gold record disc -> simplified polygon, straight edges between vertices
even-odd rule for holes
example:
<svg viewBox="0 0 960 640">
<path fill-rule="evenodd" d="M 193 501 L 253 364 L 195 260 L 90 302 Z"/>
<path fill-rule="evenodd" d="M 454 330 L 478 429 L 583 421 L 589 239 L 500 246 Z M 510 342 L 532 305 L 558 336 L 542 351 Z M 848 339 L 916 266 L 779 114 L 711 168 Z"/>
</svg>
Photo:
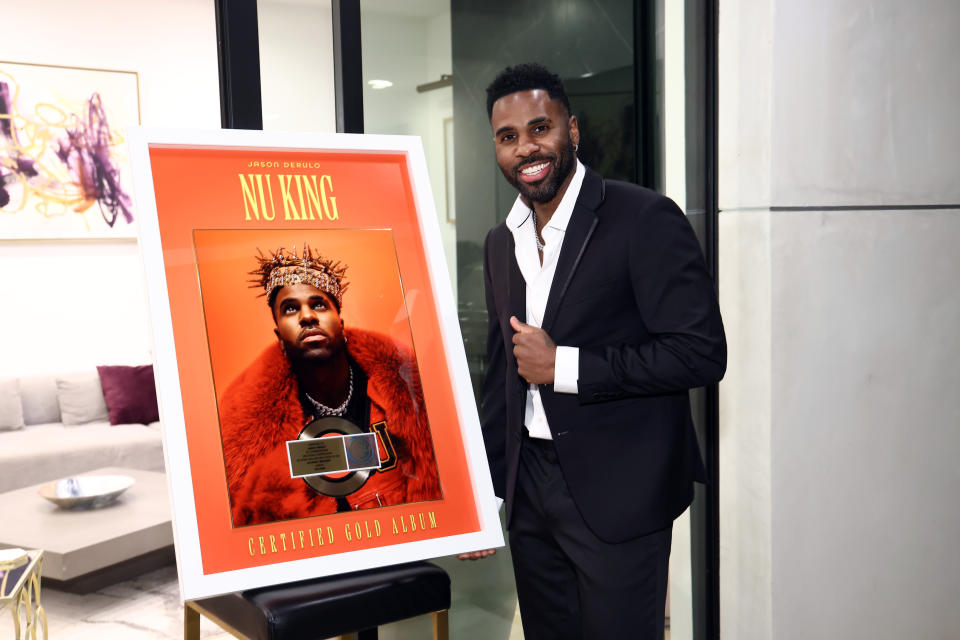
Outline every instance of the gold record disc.
<svg viewBox="0 0 960 640">
<path fill-rule="evenodd" d="M 373 469 L 351 471 L 339 478 L 332 478 L 325 475 L 315 475 L 302 477 L 304 481 L 317 493 L 332 497 L 339 497 L 346 496 L 360 489 L 370 477 Z M 322 437 L 329 434 L 344 435 L 351 435 L 367 433 L 351 421 L 338 417 L 329 416 L 319 418 L 309 423 L 298 435 L 298 440 L 306 440 Z"/>
</svg>

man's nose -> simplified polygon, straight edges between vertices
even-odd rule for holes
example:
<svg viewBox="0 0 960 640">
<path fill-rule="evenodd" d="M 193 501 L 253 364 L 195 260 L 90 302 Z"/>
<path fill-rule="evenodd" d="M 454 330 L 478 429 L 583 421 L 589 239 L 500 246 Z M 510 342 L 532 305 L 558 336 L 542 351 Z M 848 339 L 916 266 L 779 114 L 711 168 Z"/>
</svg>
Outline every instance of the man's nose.
<svg viewBox="0 0 960 640">
<path fill-rule="evenodd" d="M 540 148 L 536 140 L 530 137 L 521 138 L 521 140 L 517 147 L 517 154 L 525 157 L 538 152 Z"/>
<path fill-rule="evenodd" d="M 314 324 L 318 322 L 318 315 L 312 307 L 308 306 L 304 306 L 300 312 L 300 316 L 299 320 L 301 325 L 307 325 Z"/>
</svg>

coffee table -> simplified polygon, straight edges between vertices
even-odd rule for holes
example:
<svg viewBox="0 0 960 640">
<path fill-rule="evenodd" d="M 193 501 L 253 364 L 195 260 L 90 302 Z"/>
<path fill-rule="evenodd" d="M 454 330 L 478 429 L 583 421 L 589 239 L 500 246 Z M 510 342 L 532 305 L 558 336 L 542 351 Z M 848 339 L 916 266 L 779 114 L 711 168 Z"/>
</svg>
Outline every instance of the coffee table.
<svg viewBox="0 0 960 640">
<path fill-rule="evenodd" d="M 59 589 L 80 593 L 85 593 L 174 562 L 173 539 L 166 477 L 165 473 L 109 467 L 78 475 L 129 475 L 136 482 L 111 505 L 94 510 L 64 510 L 41 497 L 37 492 L 44 483 L 0 494 L 0 516 L 4 521 L 0 529 L 0 546 L 44 549 L 42 573 L 44 584 Z"/>
</svg>

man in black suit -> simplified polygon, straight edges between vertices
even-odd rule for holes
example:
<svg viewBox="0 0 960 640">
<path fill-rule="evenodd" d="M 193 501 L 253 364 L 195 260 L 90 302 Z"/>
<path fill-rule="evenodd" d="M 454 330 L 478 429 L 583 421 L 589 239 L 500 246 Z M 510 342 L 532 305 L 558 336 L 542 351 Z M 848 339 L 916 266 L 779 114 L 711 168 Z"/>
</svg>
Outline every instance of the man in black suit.
<svg viewBox="0 0 960 640">
<path fill-rule="evenodd" d="M 580 131 L 559 77 L 536 64 L 506 68 L 486 90 L 498 165 L 520 194 L 505 222 L 490 230 L 485 243 L 484 270 L 489 329 L 481 421 L 495 490 L 506 502 L 506 516 L 525 636 L 530 640 L 566 638 L 662 638 L 672 522 L 692 502 L 693 482 L 706 479 L 690 415 L 688 390 L 720 381 L 726 366 L 725 338 L 713 285 L 696 238 L 683 213 L 667 197 L 631 184 L 605 180 L 576 160 Z M 492 554 L 492 550 L 462 555 L 472 559 Z"/>
</svg>

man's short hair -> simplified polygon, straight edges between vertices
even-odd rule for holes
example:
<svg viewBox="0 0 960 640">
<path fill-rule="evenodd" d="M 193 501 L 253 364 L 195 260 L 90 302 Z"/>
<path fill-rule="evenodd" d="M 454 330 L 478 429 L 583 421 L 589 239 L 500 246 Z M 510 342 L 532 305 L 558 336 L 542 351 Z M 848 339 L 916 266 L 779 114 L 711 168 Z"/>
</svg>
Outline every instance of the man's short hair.
<svg viewBox="0 0 960 640">
<path fill-rule="evenodd" d="M 538 63 L 525 63 L 509 67 L 500 72 L 487 88 L 487 102 L 488 118 L 492 116 L 493 105 L 500 98 L 516 92 L 539 89 L 546 91 L 551 99 L 560 100 L 569 115 L 571 111 L 571 107 L 561 78 Z"/>
</svg>

